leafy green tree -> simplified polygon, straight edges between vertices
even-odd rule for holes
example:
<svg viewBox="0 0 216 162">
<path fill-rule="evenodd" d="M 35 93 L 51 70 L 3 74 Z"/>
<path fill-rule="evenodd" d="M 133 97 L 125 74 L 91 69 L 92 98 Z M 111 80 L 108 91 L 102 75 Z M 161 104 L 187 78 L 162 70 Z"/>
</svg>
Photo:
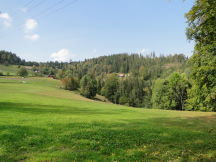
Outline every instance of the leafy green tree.
<svg viewBox="0 0 216 162">
<path fill-rule="evenodd" d="M 79 84 L 77 80 L 73 77 L 67 77 L 63 79 L 62 80 L 62 84 L 64 89 L 69 90 L 71 91 L 76 90 L 79 88 Z"/>
<path fill-rule="evenodd" d="M 119 99 L 118 90 L 119 83 L 118 81 L 118 77 L 114 74 L 112 74 L 112 75 L 108 77 L 108 78 L 105 82 L 105 84 L 102 90 L 102 94 L 110 101 L 114 103 L 118 103 L 118 97 Z"/>
<path fill-rule="evenodd" d="M 189 92 L 187 92 L 190 87 L 190 85 L 187 79 L 185 74 L 180 74 L 176 72 L 173 72 L 169 78 L 168 83 L 169 81 L 169 86 L 172 97 L 169 97 L 173 100 L 172 102 L 174 103 L 173 108 L 177 110 L 184 110 L 185 108 L 185 101 L 186 101 L 188 96 L 187 93 Z"/>
<path fill-rule="evenodd" d="M 164 80 L 165 79 L 160 79 L 156 80 L 156 81 L 153 88 L 153 93 L 152 97 L 153 107 L 156 108 L 165 109 L 184 110 L 187 98 L 187 92 L 190 85 L 184 74 L 180 74 L 175 72 L 176 73 L 172 73 L 168 79 Z"/>
<path fill-rule="evenodd" d="M 190 99 L 188 100 L 189 106 L 191 110 L 209 110 L 216 111 L 216 52 L 216 0 L 197 0 L 192 8 L 186 15 L 188 22 L 187 35 L 189 40 L 194 40 L 196 44 L 195 46 L 194 53 L 190 60 L 192 67 L 192 72 L 193 86 L 190 92 Z"/>
<path fill-rule="evenodd" d="M 25 77 L 28 76 L 28 72 L 26 68 L 24 67 L 20 67 L 17 73 L 18 77 L 19 76 Z"/>
<path fill-rule="evenodd" d="M 97 82 L 94 76 L 92 75 L 91 75 L 88 74 L 84 76 L 81 80 L 81 95 L 85 96 L 86 97 L 91 99 L 95 97 L 97 93 Z"/>
<path fill-rule="evenodd" d="M 157 79 L 154 83 L 152 95 L 152 102 L 153 108 L 166 109 L 171 109 L 171 104 L 172 102 L 171 103 L 172 98 L 171 100 L 172 95 L 169 88 L 168 81 L 164 79 Z"/>
</svg>

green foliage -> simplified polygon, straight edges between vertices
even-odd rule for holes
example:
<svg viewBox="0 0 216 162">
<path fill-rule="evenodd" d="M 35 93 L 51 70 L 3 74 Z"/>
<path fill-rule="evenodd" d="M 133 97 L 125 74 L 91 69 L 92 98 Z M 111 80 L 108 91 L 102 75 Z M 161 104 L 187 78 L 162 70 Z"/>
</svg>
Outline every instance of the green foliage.
<svg viewBox="0 0 216 162">
<path fill-rule="evenodd" d="M 0 64 L 9 65 L 10 64 L 14 64 L 18 65 L 23 63 L 23 61 L 18 57 L 14 54 L 10 52 L 4 51 L 0 51 Z"/>
<path fill-rule="evenodd" d="M 2 50 L 4 51 L 0 51 L 0 64 L 7 65 L 5 66 L 12 65 L 22 65 L 29 66 L 38 65 L 38 63 L 36 62 L 27 62 L 24 60 L 23 60 L 15 54 L 11 52 L 6 51 Z"/>
<path fill-rule="evenodd" d="M 187 99 L 188 87 L 189 89 L 190 85 L 184 74 L 174 73 L 172 74 L 171 74 L 169 78 L 165 79 L 159 79 L 155 81 L 153 89 L 152 101 L 153 105 L 154 108 L 167 109 L 184 110 L 185 108 L 185 103 Z"/>
<path fill-rule="evenodd" d="M 57 78 L 59 79 L 63 79 L 65 76 L 65 71 L 60 69 L 59 69 L 56 75 Z"/>
<path fill-rule="evenodd" d="M 189 92 L 187 92 L 190 87 L 189 81 L 187 79 L 185 74 L 173 73 L 169 78 L 168 80 L 169 84 L 169 88 L 171 89 L 172 99 L 171 101 L 174 103 L 174 107 L 173 108 L 177 110 L 184 110 L 185 108 L 185 101 L 186 101 L 188 96 L 187 93 Z"/>
<path fill-rule="evenodd" d="M 113 74 L 112 75 L 111 74 L 105 82 L 105 84 L 102 90 L 102 95 L 103 95 L 110 101 L 114 103 L 118 103 L 119 94 L 118 93 L 118 85 L 119 87 L 118 79 L 117 75 Z"/>
<path fill-rule="evenodd" d="M 144 56 L 136 54 L 118 54 L 107 56 L 102 56 L 97 58 L 89 59 L 86 60 L 82 62 L 76 62 L 72 63 L 69 65 L 67 65 L 67 69 L 70 69 L 74 76 L 78 77 L 81 76 L 81 77 L 87 74 L 94 74 L 95 76 L 99 76 L 104 74 L 116 73 L 120 73 L 131 74 L 134 76 L 139 76 L 146 80 L 150 80 L 155 79 L 162 76 L 168 70 L 167 65 L 172 64 L 172 72 L 178 70 L 183 71 L 185 67 L 185 64 L 187 60 L 187 57 L 182 54 L 176 54 L 164 56 L 163 55 L 156 57 L 154 53 L 151 54 L 146 56 Z"/>
<path fill-rule="evenodd" d="M 97 92 L 97 82 L 94 76 L 92 75 L 85 75 L 81 80 L 81 84 L 80 82 L 81 88 L 81 95 L 82 95 L 88 98 L 92 98 L 91 99 L 95 97 Z"/>
<path fill-rule="evenodd" d="M 119 89 L 120 96 L 124 96 L 128 98 L 127 104 L 128 102 L 129 106 L 138 107 L 142 107 L 146 106 L 144 104 L 148 102 L 144 100 L 145 95 L 147 95 L 144 91 L 145 87 L 144 82 L 145 84 L 145 81 L 136 76 L 130 76 L 122 80 L 120 80 L 120 84 Z"/>
<path fill-rule="evenodd" d="M 163 79 L 157 79 L 154 83 L 152 95 L 152 102 L 153 108 L 165 109 L 169 109 L 171 105 L 170 100 L 171 102 L 170 95 L 171 97 L 170 93 L 170 89 L 168 87 L 168 81 L 167 81 Z"/>
<path fill-rule="evenodd" d="M 119 104 L 124 105 L 128 104 L 129 102 L 129 98 L 125 96 L 121 96 L 119 99 Z"/>
<path fill-rule="evenodd" d="M 73 77 L 67 77 L 61 80 L 62 81 L 62 85 L 64 89 L 69 90 L 71 91 L 76 90 L 79 88 L 79 84 L 77 80 Z"/>
<path fill-rule="evenodd" d="M 196 44 L 193 57 L 191 57 L 190 62 L 192 66 L 192 72 L 193 86 L 190 92 L 190 98 L 188 101 L 190 109 L 195 110 L 201 110 L 216 111 L 216 97 L 215 93 L 216 85 L 216 22 L 216 0 L 196 0 L 195 4 L 191 10 L 186 14 L 188 21 L 189 26 L 187 30 L 187 35 L 190 40 L 195 40 Z"/>
<path fill-rule="evenodd" d="M 183 54 L 179 54 L 164 56 L 163 55 L 156 57 L 154 53 L 150 54 L 152 55 L 144 56 L 136 54 L 128 55 L 130 54 L 120 54 L 108 56 L 103 56 L 98 58 L 90 59 L 86 60 L 82 62 L 71 63 L 70 65 L 67 65 L 67 73 L 69 72 L 71 76 L 79 78 L 87 74 L 93 74 L 97 79 L 97 89 L 98 93 L 106 97 L 110 101 L 117 104 L 126 104 L 130 106 L 137 107 L 142 107 L 151 108 L 152 84 L 153 81 L 158 78 L 164 78 L 168 75 L 175 71 L 184 72 L 184 69 L 188 68 L 187 63 L 186 65 L 187 59 Z M 127 103 L 123 100 L 125 97 L 128 98 Z M 117 77 L 121 74 L 124 76 Z"/>
<path fill-rule="evenodd" d="M 151 94 L 150 85 L 148 84 L 149 82 L 144 80 L 139 77 L 135 76 L 127 76 L 123 78 L 119 77 L 115 74 L 113 74 L 108 76 L 105 80 L 105 82 L 101 92 L 102 96 L 103 95 L 107 98 L 113 103 L 127 105 L 135 107 L 151 107 L 151 101 L 150 103 Z"/>
<path fill-rule="evenodd" d="M 28 72 L 26 68 L 24 67 L 20 67 L 17 73 L 18 77 L 19 76 L 25 77 L 28 76 Z"/>
</svg>

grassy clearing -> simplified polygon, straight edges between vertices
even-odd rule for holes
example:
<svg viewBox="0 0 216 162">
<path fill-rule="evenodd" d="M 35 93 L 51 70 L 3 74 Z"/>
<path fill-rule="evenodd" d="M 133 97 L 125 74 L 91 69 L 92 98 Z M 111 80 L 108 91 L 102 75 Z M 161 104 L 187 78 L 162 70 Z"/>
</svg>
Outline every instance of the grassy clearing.
<svg viewBox="0 0 216 162">
<path fill-rule="evenodd" d="M 16 65 L 4 66 L 6 65 L 0 65 L 0 72 L 2 72 L 5 76 L 8 72 L 10 75 L 16 75 L 16 74 L 18 70 L 18 66 Z"/>
<path fill-rule="evenodd" d="M 0 64 L 0 72 L 1 72 L 5 75 L 7 75 L 9 72 L 9 75 L 14 76 L 17 74 L 18 70 L 18 65 L 8 65 L 8 66 Z M 29 66 L 25 66 L 27 69 L 29 73 L 29 75 L 32 75 L 31 67 Z"/>
<path fill-rule="evenodd" d="M 216 161 L 216 113 L 188 112 L 137 109 L 89 100 L 82 97 L 77 94 L 59 89 L 59 82 L 51 79 L 33 78 L 23 79 L 0 79 L 0 159 L 3 161 L 79 161 L 87 160 L 106 161 L 165 161 L 169 160 L 176 161 Z"/>
</svg>

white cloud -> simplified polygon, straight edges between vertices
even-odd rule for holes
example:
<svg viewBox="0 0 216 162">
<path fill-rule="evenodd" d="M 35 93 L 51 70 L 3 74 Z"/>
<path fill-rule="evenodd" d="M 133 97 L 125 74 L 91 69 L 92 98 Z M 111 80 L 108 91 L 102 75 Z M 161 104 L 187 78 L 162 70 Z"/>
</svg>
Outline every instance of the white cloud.
<svg viewBox="0 0 216 162">
<path fill-rule="evenodd" d="M 12 22 L 12 20 L 11 16 L 7 13 L 0 13 L 0 19 L 4 20 L 3 21 L 3 25 L 6 27 L 10 27 Z"/>
<path fill-rule="evenodd" d="M 34 19 L 27 19 L 24 25 L 25 31 L 26 33 L 25 38 L 30 40 L 35 41 L 39 39 L 40 37 L 40 35 L 38 34 L 33 34 L 32 31 L 35 30 L 38 25 L 38 22 Z"/>
<path fill-rule="evenodd" d="M 30 40 L 35 41 L 39 39 L 40 37 L 41 36 L 37 34 L 33 34 L 31 35 L 26 35 L 25 38 Z"/>
<path fill-rule="evenodd" d="M 32 31 L 33 30 L 38 26 L 38 22 L 36 20 L 32 19 L 27 19 L 25 25 L 24 24 L 25 28 L 25 31 L 28 32 Z"/>
<path fill-rule="evenodd" d="M 70 53 L 68 49 L 62 49 L 57 52 L 51 54 L 51 59 L 52 57 L 54 61 L 57 61 L 64 62 L 68 61 L 74 57 L 75 57 L 75 55 Z"/>
<path fill-rule="evenodd" d="M 11 18 L 9 14 L 7 13 L 0 13 L 0 18 L 3 19 L 7 20 L 11 20 Z"/>
</svg>

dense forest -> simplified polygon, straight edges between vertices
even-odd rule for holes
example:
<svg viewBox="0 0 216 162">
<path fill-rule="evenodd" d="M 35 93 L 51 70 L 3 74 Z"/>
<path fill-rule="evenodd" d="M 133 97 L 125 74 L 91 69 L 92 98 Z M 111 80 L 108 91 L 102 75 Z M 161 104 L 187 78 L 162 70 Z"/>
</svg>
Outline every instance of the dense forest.
<svg viewBox="0 0 216 162">
<path fill-rule="evenodd" d="M 4 51 L 0 51 L 0 64 L 9 65 L 9 64 L 12 65 L 24 65 L 25 61 L 26 60 L 23 60 L 15 54 L 11 52 Z"/>
<path fill-rule="evenodd" d="M 2 50 L 1 52 L 0 50 L 0 64 L 9 65 L 20 65 L 29 66 L 38 65 L 40 64 L 36 62 L 26 61 L 23 59 L 22 59 L 15 54 L 14 53 Z"/>
</svg>

